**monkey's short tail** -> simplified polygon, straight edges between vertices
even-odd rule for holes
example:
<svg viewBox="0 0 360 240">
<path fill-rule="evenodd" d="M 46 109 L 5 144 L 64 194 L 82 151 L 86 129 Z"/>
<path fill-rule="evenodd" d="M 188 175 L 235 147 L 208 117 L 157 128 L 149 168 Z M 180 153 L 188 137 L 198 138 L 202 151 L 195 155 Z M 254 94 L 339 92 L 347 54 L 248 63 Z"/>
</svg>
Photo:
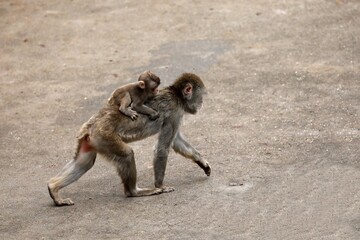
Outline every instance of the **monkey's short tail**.
<svg viewBox="0 0 360 240">
<path fill-rule="evenodd" d="M 91 129 L 94 124 L 96 119 L 96 115 L 93 115 L 88 121 L 83 124 L 78 133 L 76 137 L 80 140 L 87 136 L 89 136 L 91 133 Z"/>
<path fill-rule="evenodd" d="M 78 140 L 76 151 L 75 154 L 74 159 L 78 159 L 78 158 L 82 144 L 83 144 L 83 141 L 89 141 L 89 133 L 86 131 L 80 131 L 77 137 L 77 141 Z"/>
<path fill-rule="evenodd" d="M 81 144 L 83 140 L 84 139 L 78 139 L 78 141 L 76 151 L 74 157 L 75 160 L 78 159 L 79 154 L 80 152 Z"/>
<path fill-rule="evenodd" d="M 78 141 L 76 151 L 74 160 L 75 159 L 77 159 L 81 148 L 82 142 L 82 141 L 87 140 L 91 133 L 91 129 L 93 125 L 94 117 L 93 117 L 88 120 L 90 121 L 88 121 L 83 124 L 76 137 Z"/>
<path fill-rule="evenodd" d="M 79 140 L 83 139 L 84 137 L 89 136 L 90 132 L 90 127 L 88 123 L 87 123 L 83 124 L 83 125 L 79 131 L 76 137 Z"/>
</svg>

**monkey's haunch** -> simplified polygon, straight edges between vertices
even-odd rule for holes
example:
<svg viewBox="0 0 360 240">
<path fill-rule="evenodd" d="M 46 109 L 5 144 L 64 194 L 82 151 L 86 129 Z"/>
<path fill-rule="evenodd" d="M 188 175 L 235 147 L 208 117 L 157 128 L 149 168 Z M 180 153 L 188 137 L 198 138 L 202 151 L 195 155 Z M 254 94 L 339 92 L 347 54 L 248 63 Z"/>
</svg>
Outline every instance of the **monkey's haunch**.
<svg viewBox="0 0 360 240">
<path fill-rule="evenodd" d="M 94 150 L 92 146 L 91 147 L 87 139 L 84 139 L 81 143 L 80 153 L 81 152 L 85 152 L 83 153 L 89 152 Z"/>
</svg>

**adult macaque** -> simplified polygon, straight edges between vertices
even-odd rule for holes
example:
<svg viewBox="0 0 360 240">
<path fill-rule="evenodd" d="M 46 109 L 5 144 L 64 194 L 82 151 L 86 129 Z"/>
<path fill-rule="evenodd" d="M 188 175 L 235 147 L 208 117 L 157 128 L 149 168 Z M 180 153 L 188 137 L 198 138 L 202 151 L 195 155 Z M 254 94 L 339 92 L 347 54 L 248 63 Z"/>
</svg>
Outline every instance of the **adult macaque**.
<svg viewBox="0 0 360 240">
<path fill-rule="evenodd" d="M 77 180 L 94 165 L 95 160 L 97 153 L 102 154 L 108 160 L 114 164 L 122 180 L 124 187 L 125 195 L 131 197 L 152 195 L 167 192 L 171 192 L 175 188 L 163 186 L 163 183 L 169 150 L 171 146 L 178 153 L 187 158 L 191 159 L 203 169 L 206 175 L 210 176 L 211 168 L 207 161 L 203 160 L 199 152 L 188 143 L 181 135 L 179 128 L 184 113 L 194 114 L 201 108 L 205 91 L 205 87 L 202 81 L 197 75 L 189 73 L 184 73 L 170 86 L 160 91 L 148 104 L 159 112 L 159 117 L 153 121 L 141 114 L 136 121 L 133 121 L 119 112 L 118 109 L 108 106 L 103 108 L 86 122 L 80 130 L 78 137 L 78 146 L 76 154 L 73 160 L 69 162 L 57 176 L 51 179 L 48 184 L 49 193 L 57 206 L 73 205 L 73 200 L 60 198 L 59 190 Z M 133 150 L 126 143 L 143 139 L 159 132 L 158 141 L 155 148 L 154 160 L 155 188 L 139 188 L 137 185 L 137 174 Z"/>
<path fill-rule="evenodd" d="M 124 86 L 118 88 L 113 92 L 111 96 L 108 100 L 108 105 L 118 107 L 119 111 L 129 117 L 133 120 L 136 120 L 138 116 L 137 112 L 138 113 L 149 115 L 152 120 L 156 119 L 159 115 L 156 111 L 149 107 L 143 104 L 144 102 L 155 96 L 158 90 L 157 89 L 160 84 L 160 78 L 154 74 L 149 71 L 146 71 L 139 76 L 138 82 L 134 83 L 130 83 Z M 129 105 L 132 103 L 132 106 Z"/>
</svg>

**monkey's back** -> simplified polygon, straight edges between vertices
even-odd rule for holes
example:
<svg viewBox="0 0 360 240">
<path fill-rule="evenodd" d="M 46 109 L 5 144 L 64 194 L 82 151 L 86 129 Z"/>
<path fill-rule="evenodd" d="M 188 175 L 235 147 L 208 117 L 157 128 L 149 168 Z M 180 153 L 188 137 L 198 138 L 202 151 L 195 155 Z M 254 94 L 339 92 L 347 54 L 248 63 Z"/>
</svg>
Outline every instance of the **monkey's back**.
<svg viewBox="0 0 360 240">
<path fill-rule="evenodd" d="M 101 136 L 105 138 L 113 136 L 114 134 L 118 134 L 124 142 L 131 142 L 146 138 L 159 132 L 163 124 L 166 119 L 171 119 L 170 122 L 177 122 L 182 120 L 183 112 L 179 106 L 179 101 L 177 101 L 177 96 L 169 88 L 165 88 L 158 93 L 155 97 L 149 100 L 146 104 L 159 112 L 159 117 L 155 120 L 150 120 L 148 116 L 141 114 L 139 116 L 136 120 L 132 120 L 128 117 L 119 112 L 118 108 L 115 106 L 108 105 L 99 110 L 99 112 L 91 117 L 88 121 L 84 123 L 79 132 L 78 137 L 80 139 L 87 135 L 94 135 Z"/>
</svg>

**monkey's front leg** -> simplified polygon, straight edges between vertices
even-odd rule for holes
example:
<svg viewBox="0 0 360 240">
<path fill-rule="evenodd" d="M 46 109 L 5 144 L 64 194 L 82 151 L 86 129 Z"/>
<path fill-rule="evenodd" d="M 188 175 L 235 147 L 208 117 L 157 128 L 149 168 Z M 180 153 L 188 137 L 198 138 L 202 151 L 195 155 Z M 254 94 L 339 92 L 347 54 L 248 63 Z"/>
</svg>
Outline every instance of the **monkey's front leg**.
<svg viewBox="0 0 360 240">
<path fill-rule="evenodd" d="M 132 110 L 130 106 L 131 102 L 131 98 L 129 93 L 127 92 L 121 100 L 120 102 L 119 111 L 125 115 L 129 117 L 133 120 L 136 120 L 138 117 L 138 115 L 136 111 Z"/>
<path fill-rule="evenodd" d="M 155 157 L 154 162 L 155 185 L 156 188 L 161 188 L 165 193 L 167 192 L 171 192 L 175 190 L 173 187 L 168 187 L 163 185 L 163 181 L 165 176 L 165 172 L 166 168 L 168 155 L 169 149 L 161 149 L 163 150 L 156 149 Z"/>
<path fill-rule="evenodd" d="M 175 131 L 170 124 L 166 124 L 166 125 L 162 127 L 157 144 L 156 145 L 154 153 L 155 153 L 153 166 L 154 164 L 155 183 L 155 187 L 163 189 L 163 192 L 171 192 L 175 190 L 175 189 L 171 187 L 167 187 L 163 185 L 163 181 L 165 176 L 165 172 L 166 168 L 170 145 L 174 137 L 174 132 L 176 132 L 176 128 Z"/>
<path fill-rule="evenodd" d="M 211 172 L 211 168 L 208 162 L 202 159 L 201 154 L 185 140 L 182 136 L 180 132 L 179 131 L 176 135 L 172 146 L 175 152 L 176 152 L 187 158 L 191 159 L 202 168 L 207 176 L 210 176 Z"/>
</svg>

